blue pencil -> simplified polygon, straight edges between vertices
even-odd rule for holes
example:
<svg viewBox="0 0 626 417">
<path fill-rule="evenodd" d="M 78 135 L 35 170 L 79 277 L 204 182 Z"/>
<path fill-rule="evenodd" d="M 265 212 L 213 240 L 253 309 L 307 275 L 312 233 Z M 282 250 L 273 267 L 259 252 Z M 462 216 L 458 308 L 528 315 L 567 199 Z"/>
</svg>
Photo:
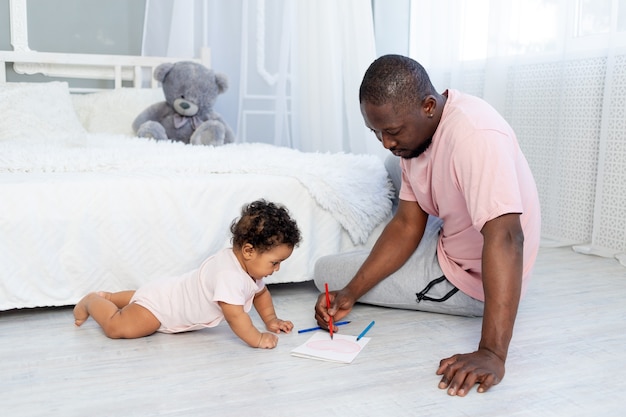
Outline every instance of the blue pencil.
<svg viewBox="0 0 626 417">
<path fill-rule="evenodd" d="M 298 330 L 298 333 L 303 333 L 317 330 L 321 330 L 321 327 L 317 326 L 317 327 L 310 328 Z M 341 321 L 334 324 L 336 326 L 344 325 L 350 323 L 350 321 Z"/>
<path fill-rule="evenodd" d="M 375 323 L 375 321 L 373 321 L 357 336 L 356 341 L 359 341 L 371 328 Z"/>
</svg>

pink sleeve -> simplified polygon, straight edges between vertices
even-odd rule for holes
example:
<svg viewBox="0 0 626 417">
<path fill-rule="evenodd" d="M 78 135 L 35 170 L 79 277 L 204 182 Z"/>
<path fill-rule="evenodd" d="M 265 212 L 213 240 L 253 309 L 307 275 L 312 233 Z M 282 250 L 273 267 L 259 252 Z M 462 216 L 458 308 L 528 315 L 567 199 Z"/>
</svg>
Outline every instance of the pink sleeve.
<svg viewBox="0 0 626 417">
<path fill-rule="evenodd" d="M 409 179 L 408 181 L 409 174 L 408 170 L 410 169 L 410 166 L 405 159 L 401 159 L 400 163 L 402 171 L 401 178 L 401 186 L 399 194 L 399 199 L 407 201 L 417 201 L 417 199 L 412 188 Z"/>
<path fill-rule="evenodd" d="M 234 272 L 222 272 L 222 276 L 216 282 L 212 301 L 217 302 L 219 301 L 234 305 L 245 305 L 247 298 L 239 274 Z"/>
<path fill-rule="evenodd" d="M 475 133 L 481 136 L 480 140 L 465 140 L 457 144 L 458 148 L 453 154 L 459 157 L 454 158 L 452 163 L 453 175 L 461 192 L 464 196 L 473 226 L 480 231 L 486 222 L 507 213 L 522 213 L 523 209 L 521 194 L 519 187 L 514 185 L 519 184 L 516 169 L 516 158 L 517 148 L 513 140 L 506 135 L 494 130 L 482 130 Z"/>
</svg>

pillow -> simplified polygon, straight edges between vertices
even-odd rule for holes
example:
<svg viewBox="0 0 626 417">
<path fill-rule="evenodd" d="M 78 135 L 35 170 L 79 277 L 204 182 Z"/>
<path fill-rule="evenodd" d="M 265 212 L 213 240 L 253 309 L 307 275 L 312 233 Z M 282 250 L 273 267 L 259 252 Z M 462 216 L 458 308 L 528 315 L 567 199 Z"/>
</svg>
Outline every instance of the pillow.
<svg viewBox="0 0 626 417">
<path fill-rule="evenodd" d="M 162 88 L 143 89 L 131 88 L 120 88 L 118 89 L 86 94 L 78 94 L 72 95 L 72 101 L 79 119 L 86 130 L 91 133 L 101 133 L 122 134 L 130 136 L 136 136 L 132 128 L 132 123 L 137 116 L 150 105 L 165 100 Z"/>
<path fill-rule="evenodd" d="M 31 83 L 0 83 L 0 141 L 17 140 L 38 143 L 78 144 L 85 140 L 86 133 L 79 121 L 72 105 L 68 86 L 66 82 L 53 81 L 55 82 Z"/>
</svg>

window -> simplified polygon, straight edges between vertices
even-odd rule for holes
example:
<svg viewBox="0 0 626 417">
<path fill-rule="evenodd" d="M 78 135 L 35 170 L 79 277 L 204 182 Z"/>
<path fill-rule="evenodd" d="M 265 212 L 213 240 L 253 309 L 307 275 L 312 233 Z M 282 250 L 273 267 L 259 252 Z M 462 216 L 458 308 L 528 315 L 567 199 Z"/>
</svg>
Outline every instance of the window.
<svg viewBox="0 0 626 417">
<path fill-rule="evenodd" d="M 413 0 L 411 4 L 411 54 L 417 57 L 437 54 L 441 59 L 454 61 L 473 61 L 496 57 L 527 55 L 552 55 L 567 51 L 584 51 L 604 49 L 609 45 L 626 47 L 626 0 L 441 0 L 436 5 L 428 0 Z"/>
</svg>

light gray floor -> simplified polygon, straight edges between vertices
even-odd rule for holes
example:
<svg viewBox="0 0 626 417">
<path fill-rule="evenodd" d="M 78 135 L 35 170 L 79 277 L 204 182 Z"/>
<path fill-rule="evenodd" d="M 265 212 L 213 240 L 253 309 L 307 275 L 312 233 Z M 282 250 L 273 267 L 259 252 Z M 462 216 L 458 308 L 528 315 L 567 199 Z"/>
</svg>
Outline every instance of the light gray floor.
<svg viewBox="0 0 626 417">
<path fill-rule="evenodd" d="M 520 310 L 503 382 L 484 395 L 472 391 L 466 398 L 450 397 L 437 387 L 436 367 L 442 357 L 475 349 L 478 340 L 481 320 L 358 305 L 350 316 L 352 323 L 341 328 L 342 333 L 355 335 L 373 319 L 377 323 L 368 334 L 372 339 L 352 364 L 344 365 L 293 357 L 288 353 L 312 334 L 283 334 L 276 350 L 259 350 L 245 347 L 225 324 L 213 329 L 178 335 L 156 335 L 136 340 L 108 340 L 92 320 L 75 329 L 70 308 L 0 312 L 0 415 L 5 416 L 209 416 L 544 416 L 625 416 L 624 394 L 626 390 L 626 269 L 613 260 L 576 254 L 567 248 L 541 248 L 534 279 Z M 312 283 L 270 285 L 279 317 L 292 320 L 297 328 L 314 326 L 312 312 L 317 293 Z"/>
</svg>

